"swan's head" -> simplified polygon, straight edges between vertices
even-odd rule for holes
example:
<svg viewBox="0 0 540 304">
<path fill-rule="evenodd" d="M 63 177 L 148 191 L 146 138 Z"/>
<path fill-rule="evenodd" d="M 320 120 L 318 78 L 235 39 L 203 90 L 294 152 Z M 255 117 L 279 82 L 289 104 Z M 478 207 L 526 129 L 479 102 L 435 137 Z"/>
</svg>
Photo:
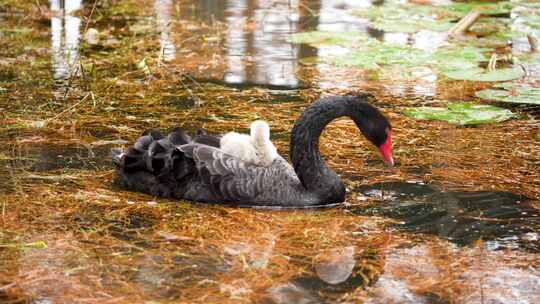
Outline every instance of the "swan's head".
<svg viewBox="0 0 540 304">
<path fill-rule="evenodd" d="M 379 110 L 367 103 L 363 102 L 358 102 L 358 109 L 352 117 L 358 127 L 364 136 L 379 149 L 385 163 L 390 166 L 394 165 L 391 149 L 392 143 L 392 128 L 388 120 Z"/>
</svg>

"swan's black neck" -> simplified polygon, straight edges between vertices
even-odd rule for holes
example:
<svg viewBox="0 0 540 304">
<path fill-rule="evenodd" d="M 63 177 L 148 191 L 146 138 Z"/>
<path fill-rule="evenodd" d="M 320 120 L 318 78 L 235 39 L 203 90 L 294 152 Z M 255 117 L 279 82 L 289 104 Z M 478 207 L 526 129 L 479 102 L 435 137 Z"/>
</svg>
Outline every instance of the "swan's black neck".
<svg viewBox="0 0 540 304">
<path fill-rule="evenodd" d="M 324 128 L 333 120 L 339 117 L 348 116 L 354 120 L 364 135 L 372 142 L 370 126 L 379 123 L 379 118 L 388 123 L 381 113 L 366 102 L 371 98 L 368 94 L 357 96 L 343 96 L 323 98 L 312 104 L 304 111 L 296 122 L 292 131 L 291 142 L 291 159 L 295 170 L 304 187 L 310 192 L 315 193 L 322 203 L 327 204 L 343 202 L 345 198 L 345 187 L 339 176 L 327 166 L 319 151 L 319 138 Z"/>
</svg>

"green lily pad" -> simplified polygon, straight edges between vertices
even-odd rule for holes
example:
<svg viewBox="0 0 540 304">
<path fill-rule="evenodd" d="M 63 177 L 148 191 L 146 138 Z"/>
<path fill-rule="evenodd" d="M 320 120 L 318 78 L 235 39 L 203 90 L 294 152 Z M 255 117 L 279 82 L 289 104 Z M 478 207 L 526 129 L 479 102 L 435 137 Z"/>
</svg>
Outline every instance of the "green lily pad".
<svg viewBox="0 0 540 304">
<path fill-rule="evenodd" d="M 434 14 L 434 7 L 425 5 L 407 4 L 399 4 L 391 3 L 386 5 L 371 7 L 367 9 L 354 11 L 353 14 L 360 17 L 368 19 L 374 28 L 389 32 L 413 33 L 425 29 L 435 31 L 446 31 L 452 27 L 451 19 L 447 18 L 437 18 Z"/>
<path fill-rule="evenodd" d="M 459 70 L 464 70 L 475 69 L 478 67 L 478 63 L 482 61 L 487 61 L 488 59 L 484 54 L 488 49 L 469 46 L 459 47 L 453 46 L 455 47 L 447 47 L 439 49 L 433 53 L 431 62 L 433 67 L 438 70 L 443 72 L 447 72 Z"/>
<path fill-rule="evenodd" d="M 453 124 L 462 125 L 470 125 L 490 123 L 501 122 L 518 116 L 510 111 L 510 110 L 489 105 L 483 105 L 468 103 L 450 103 L 447 108 L 437 107 L 431 107 L 409 108 L 403 111 L 405 115 L 416 119 L 425 120 L 435 120 L 446 121 Z"/>
<path fill-rule="evenodd" d="M 377 68 L 381 65 L 398 65 L 400 66 L 411 67 L 423 64 L 429 59 L 429 54 L 421 50 L 407 47 L 377 42 L 366 47 L 366 48 L 359 50 L 355 50 L 346 55 L 336 56 L 330 56 L 323 61 L 340 66 L 357 67 L 367 69 L 373 69 Z"/>
<path fill-rule="evenodd" d="M 388 32 L 414 33 L 423 30 L 428 30 L 441 32 L 445 32 L 449 30 L 453 25 L 451 22 L 447 21 L 430 20 L 418 19 L 403 19 L 399 20 L 391 19 L 379 19 L 373 22 L 372 21 L 372 26 L 377 29 Z"/>
<path fill-rule="evenodd" d="M 311 32 L 296 33 L 291 35 L 291 36 L 288 40 L 289 42 L 296 43 L 309 44 L 314 46 L 323 45 L 335 45 L 350 46 L 354 46 L 362 42 L 365 42 L 371 39 L 365 33 L 355 32 L 342 32 L 320 31 L 309 31 Z"/>
<path fill-rule="evenodd" d="M 517 79 L 522 77 L 526 74 L 521 67 L 517 67 L 500 69 L 489 71 L 481 68 L 475 67 L 477 68 L 470 68 L 447 71 L 443 71 L 443 75 L 451 79 L 458 80 L 481 81 L 486 82 L 507 81 Z"/>
<path fill-rule="evenodd" d="M 495 3 L 491 2 L 469 2 L 455 3 L 447 5 L 436 7 L 440 10 L 444 10 L 459 17 L 465 16 L 467 14 L 472 10 L 477 11 L 485 15 L 492 15 L 509 14 L 513 8 L 513 4 L 508 1 Z"/>
<path fill-rule="evenodd" d="M 515 85 L 511 83 L 505 83 L 494 86 L 501 89 L 487 89 L 479 91 L 475 93 L 476 96 L 483 99 L 492 100 L 511 103 L 532 104 L 540 105 L 540 88 L 535 88 L 522 85 Z"/>
<path fill-rule="evenodd" d="M 446 5 L 423 5 L 411 3 L 397 3 L 397 1 L 385 1 L 385 5 L 372 7 L 353 11 L 354 15 L 370 20 L 377 27 L 384 30 L 383 26 L 392 30 L 389 31 L 406 32 L 421 29 L 427 29 L 437 31 L 444 31 L 444 27 L 451 26 L 450 22 L 461 18 L 473 10 L 477 11 L 485 15 L 491 15 L 508 14 L 512 11 L 513 4 L 509 2 L 501 2 L 497 3 L 487 2 L 479 2 L 457 3 Z M 400 29 L 399 25 L 406 25 Z"/>
</svg>

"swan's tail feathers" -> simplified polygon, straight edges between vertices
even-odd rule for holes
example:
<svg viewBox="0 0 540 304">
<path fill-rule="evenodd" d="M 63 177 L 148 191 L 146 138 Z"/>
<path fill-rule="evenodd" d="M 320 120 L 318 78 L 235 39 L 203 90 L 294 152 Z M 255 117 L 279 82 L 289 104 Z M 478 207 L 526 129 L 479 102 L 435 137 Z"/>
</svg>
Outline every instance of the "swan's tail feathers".
<svg viewBox="0 0 540 304">
<path fill-rule="evenodd" d="M 119 180 L 123 186 L 129 189 L 165 197 L 176 196 L 178 191 L 182 191 L 181 186 L 192 174 L 196 168 L 192 159 L 186 158 L 183 152 L 178 149 L 178 147 L 194 141 L 184 130 L 178 128 L 174 130 L 166 136 L 153 130 L 145 131 L 141 137 L 130 147 L 125 151 L 116 149 L 112 150 L 112 159 L 117 169 Z"/>
</svg>

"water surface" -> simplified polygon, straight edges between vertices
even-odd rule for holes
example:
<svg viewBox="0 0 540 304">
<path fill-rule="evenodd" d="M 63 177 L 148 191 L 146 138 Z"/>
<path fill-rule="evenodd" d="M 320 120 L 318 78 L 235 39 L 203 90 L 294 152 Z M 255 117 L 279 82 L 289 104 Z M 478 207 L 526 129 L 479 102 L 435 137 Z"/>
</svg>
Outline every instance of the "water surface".
<svg viewBox="0 0 540 304">
<path fill-rule="evenodd" d="M 431 70 L 412 80 L 396 72 L 391 80 L 369 71 L 306 60 L 348 52 L 345 48 L 333 45 L 318 47 L 289 43 L 290 34 L 312 30 L 367 33 L 372 39 L 432 51 L 448 42 L 445 34 L 429 31 L 406 33 L 380 31 L 353 14 L 353 10 L 384 5 L 386 1 L 281 1 L 247 0 L 209 1 L 139 0 L 98 2 L 80 1 L 39 1 L 35 3 L 7 0 L 0 12 L 0 68 L 0 261 L 0 303 L 54 303 L 71 302 L 104 303 L 433 303 L 540 303 L 539 209 L 540 205 L 540 142 L 534 139 L 539 131 L 535 107 L 509 106 L 522 118 L 496 124 L 463 128 L 440 122 L 411 120 L 400 113 L 404 107 L 435 104 L 443 99 L 470 100 L 476 90 L 490 86 L 484 83 L 449 81 Z M 251 121 L 264 118 L 272 125 L 272 137 L 280 153 L 287 156 L 291 126 L 306 105 L 322 96 L 369 91 L 376 97 L 375 104 L 392 120 L 396 169 L 389 170 L 348 119 L 334 121 L 321 137 L 321 150 L 329 164 L 344 178 L 348 191 L 346 204 L 326 209 L 302 210 L 259 210 L 188 203 L 128 192 L 114 185 L 114 170 L 109 160 L 109 149 L 128 146 L 147 128 L 167 130 L 180 126 L 192 131 L 202 127 L 213 132 L 246 131 Z M 519 81 L 537 83 L 536 64 L 523 64 L 530 75 Z M 514 39 L 512 53 L 527 51 L 523 40 Z"/>
</svg>

